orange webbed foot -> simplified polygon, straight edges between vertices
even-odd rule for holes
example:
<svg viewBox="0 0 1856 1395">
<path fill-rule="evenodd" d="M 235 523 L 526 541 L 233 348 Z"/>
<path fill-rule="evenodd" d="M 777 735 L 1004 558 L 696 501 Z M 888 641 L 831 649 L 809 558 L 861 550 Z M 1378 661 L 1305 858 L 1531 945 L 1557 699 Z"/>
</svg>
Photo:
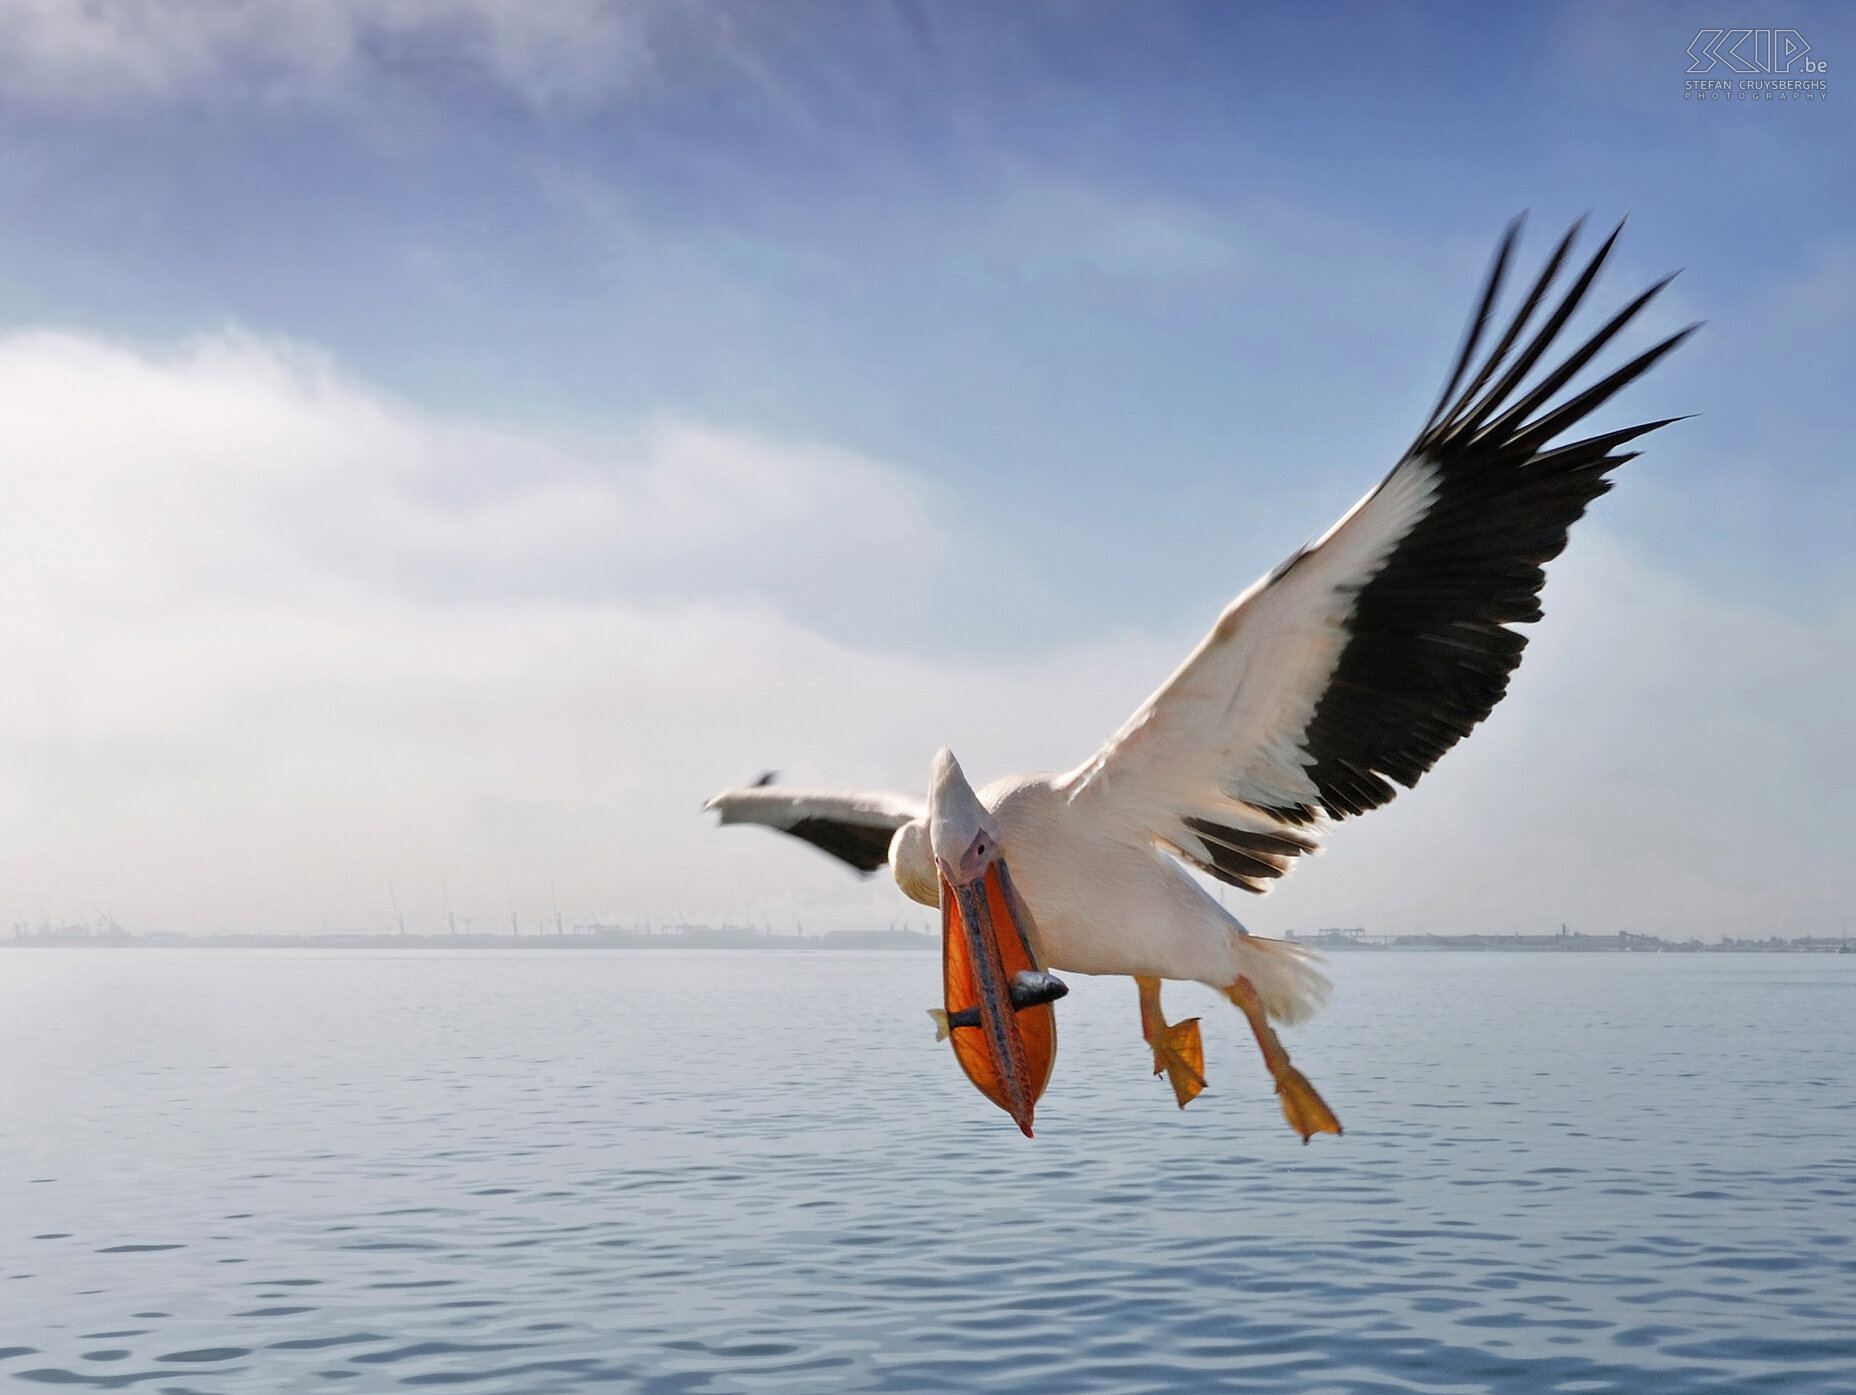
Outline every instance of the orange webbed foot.
<svg viewBox="0 0 1856 1395">
<path fill-rule="evenodd" d="M 1317 1133 L 1340 1135 L 1343 1131 L 1336 1117 L 1306 1077 L 1291 1065 L 1289 1055 L 1271 1025 L 1254 987 L 1247 978 L 1241 977 L 1225 991 L 1228 997 L 1246 1016 L 1272 1077 L 1284 1116 L 1305 1144 Z"/>
<path fill-rule="evenodd" d="M 1197 1017 L 1170 1025 L 1165 1022 L 1160 1005 L 1160 981 L 1157 977 L 1136 976 L 1140 997 L 1143 1036 L 1153 1050 L 1155 1075 L 1165 1074 L 1182 1109 L 1206 1088 L 1203 1047 Z"/>
<path fill-rule="evenodd" d="M 1164 1071 L 1174 1092 L 1178 1106 L 1182 1109 L 1205 1089 L 1203 1048 L 1199 1028 L 1199 1019 L 1193 1018 L 1164 1027 L 1164 1045 L 1155 1048 L 1156 1075 Z"/>
<path fill-rule="evenodd" d="M 1276 1080 L 1277 1095 L 1285 1118 L 1306 1144 L 1315 1133 L 1342 1134 L 1342 1129 L 1337 1119 L 1316 1090 L 1297 1068 L 1289 1067 Z"/>
</svg>

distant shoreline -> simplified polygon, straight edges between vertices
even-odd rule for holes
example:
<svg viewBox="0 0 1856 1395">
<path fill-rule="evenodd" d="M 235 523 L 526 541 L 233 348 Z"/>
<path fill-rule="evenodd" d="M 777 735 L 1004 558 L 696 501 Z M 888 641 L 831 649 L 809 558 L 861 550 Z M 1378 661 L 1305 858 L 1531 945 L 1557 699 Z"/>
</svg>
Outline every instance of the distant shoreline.
<svg viewBox="0 0 1856 1395">
<path fill-rule="evenodd" d="M 686 949 L 939 951 L 939 937 L 911 931 L 836 931 L 812 936 L 770 934 L 750 929 L 696 927 L 653 933 L 605 929 L 531 934 L 374 933 L 282 934 L 145 934 L 69 927 L 44 931 L 15 932 L 12 938 L 0 938 L 0 947 L 164 948 L 183 949 L 216 948 L 464 949 L 598 949 L 641 950 Z"/>
<path fill-rule="evenodd" d="M 783 935 L 730 927 L 686 927 L 654 933 L 586 926 L 569 932 L 524 934 L 412 934 L 378 933 L 183 935 L 68 926 L 34 931 L 17 928 L 11 937 L 0 936 L 0 947 L 130 949 L 142 948 L 377 949 L 418 950 L 473 949 L 569 950 L 574 949 L 629 950 L 716 949 L 774 951 L 863 950 L 934 952 L 940 948 L 939 937 L 914 931 L 836 931 L 815 935 Z M 1670 941 L 1654 936 L 1625 933 L 1603 936 L 1568 933 L 1553 935 L 1369 935 L 1362 931 L 1326 931 L 1287 937 L 1295 943 L 1321 953 L 1431 952 L 1450 951 L 1525 953 L 1856 953 L 1856 944 L 1839 937 L 1815 937 Z"/>
<path fill-rule="evenodd" d="M 1756 953 L 1825 954 L 1856 953 L 1856 944 L 1841 937 L 1770 938 L 1761 940 L 1727 938 L 1717 941 L 1670 941 L 1654 936 L 1625 932 L 1605 936 L 1564 933 L 1556 935 L 1369 935 L 1320 933 L 1310 936 L 1288 936 L 1296 943 L 1320 952 L 1366 953 L 1400 951 L 1464 951 L 1522 953 Z"/>
</svg>

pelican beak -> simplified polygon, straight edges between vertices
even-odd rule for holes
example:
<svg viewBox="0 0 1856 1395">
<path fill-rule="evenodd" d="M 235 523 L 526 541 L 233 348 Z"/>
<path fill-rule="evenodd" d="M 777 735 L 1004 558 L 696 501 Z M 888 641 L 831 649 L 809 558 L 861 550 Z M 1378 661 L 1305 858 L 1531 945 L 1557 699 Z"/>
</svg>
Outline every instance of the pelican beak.
<svg viewBox="0 0 1856 1395">
<path fill-rule="evenodd" d="M 960 1066 L 977 1088 L 1011 1116 L 1025 1134 L 1031 1137 L 1034 1107 L 1048 1082 L 1056 1048 L 1053 1003 L 1068 987 L 1040 967 L 1031 948 L 1031 917 L 1013 886 L 1000 847 L 998 827 L 970 789 L 951 754 L 944 750 L 937 759 L 930 799 L 930 834 L 940 882 L 946 1027 Z"/>
</svg>

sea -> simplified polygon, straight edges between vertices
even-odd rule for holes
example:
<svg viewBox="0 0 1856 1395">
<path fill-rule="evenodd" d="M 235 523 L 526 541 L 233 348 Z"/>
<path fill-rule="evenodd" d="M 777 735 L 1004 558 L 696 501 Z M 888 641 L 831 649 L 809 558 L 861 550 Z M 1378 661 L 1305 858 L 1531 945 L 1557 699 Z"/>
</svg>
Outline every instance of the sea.
<svg viewBox="0 0 1856 1395">
<path fill-rule="evenodd" d="M 363 1392 L 439 1386 L 486 1392 L 1081 1392 L 1520 1393 L 1856 1392 L 1856 956 L 1359 952 L 1334 957 L 1330 1006 L 1284 1039 L 1347 1129 L 1304 1146 L 1284 1124 L 1241 1017 L 1207 988 L 1169 985 L 1168 1014 L 1203 1017 L 1210 1090 L 1181 1112 L 1142 1044 L 1132 983 L 1078 977 L 1059 1008 L 1059 1059 L 1030 1140 L 966 1083 L 924 1011 L 938 1002 L 938 958 L 917 952 L 9 948 L 0 952 L 0 1386 L 191 1392 Z"/>
</svg>

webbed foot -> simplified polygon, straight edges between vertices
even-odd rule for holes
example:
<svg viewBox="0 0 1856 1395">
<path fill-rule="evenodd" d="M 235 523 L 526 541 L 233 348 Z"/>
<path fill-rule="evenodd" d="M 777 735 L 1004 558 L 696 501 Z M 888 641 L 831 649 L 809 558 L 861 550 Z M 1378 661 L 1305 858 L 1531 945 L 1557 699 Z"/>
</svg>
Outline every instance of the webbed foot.
<svg viewBox="0 0 1856 1395">
<path fill-rule="evenodd" d="M 1143 1036 L 1154 1052 L 1154 1075 L 1165 1074 L 1182 1109 L 1206 1088 L 1202 1042 L 1197 1017 L 1173 1024 L 1166 1023 L 1160 1007 L 1160 979 L 1137 975 L 1136 982 L 1140 992 Z"/>
<path fill-rule="evenodd" d="M 1272 1077 L 1285 1118 L 1306 1144 L 1315 1133 L 1342 1134 L 1341 1124 L 1309 1081 L 1290 1062 L 1289 1055 L 1272 1027 L 1254 987 L 1247 978 L 1241 977 L 1224 992 L 1246 1016 Z"/>
</svg>

